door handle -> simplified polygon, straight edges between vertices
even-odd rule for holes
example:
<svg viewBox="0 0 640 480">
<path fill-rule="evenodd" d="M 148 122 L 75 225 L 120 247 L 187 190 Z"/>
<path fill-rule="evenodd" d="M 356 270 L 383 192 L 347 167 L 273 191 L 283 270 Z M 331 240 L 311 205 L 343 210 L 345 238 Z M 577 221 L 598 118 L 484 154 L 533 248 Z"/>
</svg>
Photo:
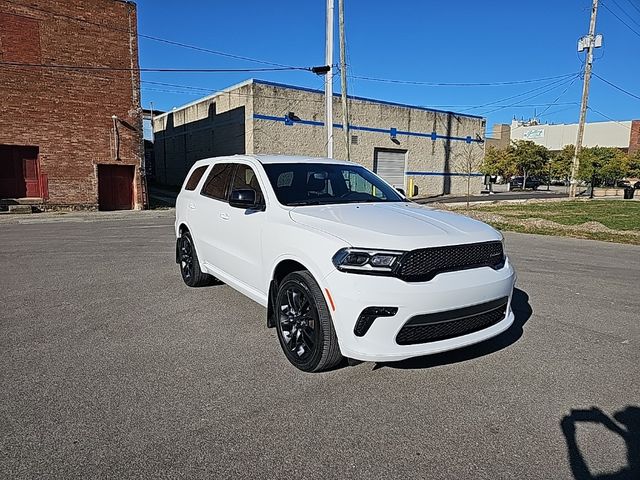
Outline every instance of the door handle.
<svg viewBox="0 0 640 480">
<path fill-rule="evenodd" d="M 220 213 L 220 218 L 224 220 L 229 220 L 229 215 L 226 213 Z"/>
<path fill-rule="evenodd" d="M 188 205 L 188 208 L 194 210 L 196 207 L 194 203 L 192 202 L 191 201 Z"/>
</svg>

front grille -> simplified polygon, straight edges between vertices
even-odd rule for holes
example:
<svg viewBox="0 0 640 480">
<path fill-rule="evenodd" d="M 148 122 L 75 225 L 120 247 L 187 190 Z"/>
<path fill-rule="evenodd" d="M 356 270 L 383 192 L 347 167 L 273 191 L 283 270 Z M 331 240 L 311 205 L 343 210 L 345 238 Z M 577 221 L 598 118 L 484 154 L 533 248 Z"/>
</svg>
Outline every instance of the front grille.
<svg viewBox="0 0 640 480">
<path fill-rule="evenodd" d="M 508 300 L 508 296 L 500 299 L 485 303 L 464 308 L 431 314 L 417 315 L 406 322 L 396 337 L 396 342 L 400 345 L 409 345 L 425 343 L 448 339 L 472 333 L 490 327 L 505 318 Z"/>
<path fill-rule="evenodd" d="M 493 268 L 500 268 L 504 263 L 504 255 L 501 241 L 488 242 L 438 247 L 415 250 L 405 253 L 400 261 L 395 274 L 400 278 L 410 282 L 431 280 L 439 273 L 487 266 Z"/>
</svg>

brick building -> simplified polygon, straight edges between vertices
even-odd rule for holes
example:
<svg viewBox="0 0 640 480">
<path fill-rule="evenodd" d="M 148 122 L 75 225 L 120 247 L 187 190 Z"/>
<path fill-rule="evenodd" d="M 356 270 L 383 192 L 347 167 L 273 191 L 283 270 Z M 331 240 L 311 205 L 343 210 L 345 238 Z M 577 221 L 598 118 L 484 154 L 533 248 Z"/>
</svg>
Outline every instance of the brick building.
<svg viewBox="0 0 640 480">
<path fill-rule="evenodd" d="M 326 136 L 324 126 L 324 93 L 317 90 L 257 80 L 249 80 L 154 118 L 155 179 L 160 183 L 179 186 L 195 160 L 214 156 L 240 154 L 274 154 L 326 156 Z M 480 192 L 483 176 L 477 171 L 484 156 L 484 139 L 485 121 L 482 117 L 358 97 L 349 97 L 351 159 L 374 171 L 396 187 L 403 188 L 411 196 L 426 196 L 453 193 L 466 193 L 468 178 L 473 192 Z M 342 118 L 340 97 L 336 94 L 334 101 L 334 158 L 345 159 L 344 136 L 341 123 L 335 121 Z"/>
<path fill-rule="evenodd" d="M 136 5 L 131 2 L 116 0 L 13 0 L 0 2 L 0 138 L 0 205 L 19 203 L 34 204 L 42 208 L 137 209 L 145 205 L 143 168 L 142 120 L 138 58 Z"/>
</svg>

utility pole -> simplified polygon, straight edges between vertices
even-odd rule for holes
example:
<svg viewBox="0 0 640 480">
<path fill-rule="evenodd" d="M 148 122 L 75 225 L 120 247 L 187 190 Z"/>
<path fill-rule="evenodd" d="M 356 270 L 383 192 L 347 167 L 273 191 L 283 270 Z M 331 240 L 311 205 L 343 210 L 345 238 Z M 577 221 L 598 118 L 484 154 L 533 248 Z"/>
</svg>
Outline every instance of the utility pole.
<svg viewBox="0 0 640 480">
<path fill-rule="evenodd" d="M 598 5 L 598 0 L 593 0 L 591 14 L 589 31 L 589 35 L 579 40 L 578 51 L 582 51 L 585 47 L 587 51 L 587 56 L 584 71 L 583 89 L 579 122 L 571 172 L 570 192 L 569 193 L 570 197 L 575 197 L 577 188 L 576 182 L 579 166 L 579 157 L 582 147 L 586 117 L 588 102 L 589 88 L 593 59 L 593 49 L 601 45 L 596 45 L 596 39 L 595 30 Z"/>
<path fill-rule="evenodd" d="M 339 8 L 339 35 L 341 82 L 342 117 L 343 129 L 345 145 L 346 160 L 350 162 L 350 152 L 349 129 L 349 120 L 347 91 L 346 52 L 346 45 L 344 21 L 344 0 L 338 0 Z"/>
<path fill-rule="evenodd" d="M 334 0 L 327 0 L 326 9 L 326 41 L 325 62 L 329 69 L 325 77 L 325 124 L 327 143 L 327 157 L 333 158 L 333 46 L 334 6 Z"/>
</svg>

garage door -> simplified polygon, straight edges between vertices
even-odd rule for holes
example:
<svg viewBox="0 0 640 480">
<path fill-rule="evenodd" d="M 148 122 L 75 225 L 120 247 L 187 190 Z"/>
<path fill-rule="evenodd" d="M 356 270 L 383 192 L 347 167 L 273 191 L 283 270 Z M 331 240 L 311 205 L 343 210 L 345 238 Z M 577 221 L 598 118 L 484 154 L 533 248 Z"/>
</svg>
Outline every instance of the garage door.
<svg viewBox="0 0 640 480">
<path fill-rule="evenodd" d="M 396 188 L 404 188 L 406 151 L 402 150 L 390 150 L 376 149 L 374 152 L 374 172 Z"/>
<path fill-rule="evenodd" d="M 116 165 L 98 165 L 98 188 L 99 210 L 127 210 L 133 208 L 133 192 L 134 166 Z"/>
</svg>

